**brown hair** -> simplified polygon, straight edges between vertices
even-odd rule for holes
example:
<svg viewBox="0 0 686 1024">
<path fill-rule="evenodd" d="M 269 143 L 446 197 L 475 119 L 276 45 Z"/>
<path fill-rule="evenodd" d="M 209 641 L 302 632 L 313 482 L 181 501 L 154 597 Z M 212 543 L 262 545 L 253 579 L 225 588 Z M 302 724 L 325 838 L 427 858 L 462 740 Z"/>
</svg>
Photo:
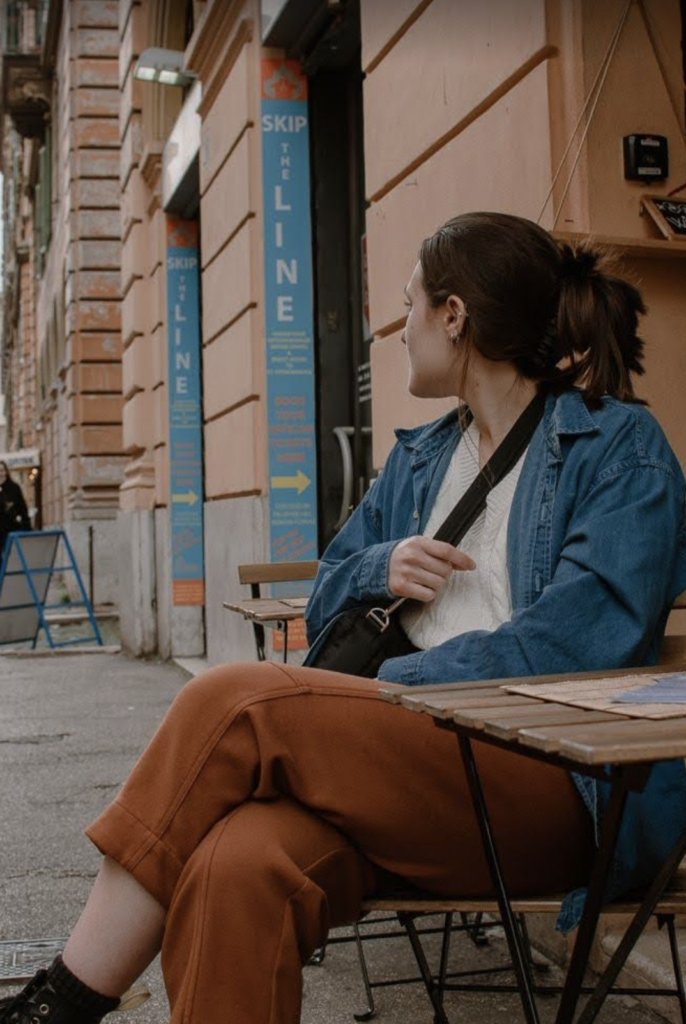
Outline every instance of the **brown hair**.
<svg viewBox="0 0 686 1024">
<path fill-rule="evenodd" d="M 603 395 L 637 402 L 630 373 L 642 374 L 643 340 L 637 335 L 638 315 L 647 312 L 642 298 L 635 286 L 611 273 L 613 259 L 610 254 L 583 244 L 575 247 L 555 241 L 547 231 L 525 218 L 499 213 L 469 213 L 451 219 L 422 244 L 419 256 L 427 297 L 434 308 L 443 304 L 453 293 L 464 300 L 468 321 L 461 341 L 473 346 L 487 359 L 512 362 L 523 376 L 562 390 L 578 385 L 584 388 L 588 404 L 597 404 Z"/>
<path fill-rule="evenodd" d="M 4 467 L 4 468 L 6 472 L 6 478 L 8 481 L 12 479 L 11 474 L 6 462 L 2 460 L 0 460 L 0 466 Z"/>
</svg>

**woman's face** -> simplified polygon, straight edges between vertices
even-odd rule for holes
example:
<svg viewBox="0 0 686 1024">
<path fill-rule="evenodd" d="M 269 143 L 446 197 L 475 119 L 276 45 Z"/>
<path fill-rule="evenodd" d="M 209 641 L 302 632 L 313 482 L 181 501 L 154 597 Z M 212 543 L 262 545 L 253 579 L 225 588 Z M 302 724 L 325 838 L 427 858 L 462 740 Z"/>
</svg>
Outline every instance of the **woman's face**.
<svg viewBox="0 0 686 1024">
<path fill-rule="evenodd" d="M 414 396 L 431 398 L 455 395 L 462 373 L 462 353 L 459 341 L 450 340 L 459 332 L 459 325 L 462 314 L 454 305 L 458 300 L 451 296 L 447 303 L 437 308 L 431 306 L 424 289 L 421 265 L 417 263 L 405 291 L 408 310 L 406 324 L 400 338 L 407 347 L 409 363 L 408 391 Z"/>
</svg>

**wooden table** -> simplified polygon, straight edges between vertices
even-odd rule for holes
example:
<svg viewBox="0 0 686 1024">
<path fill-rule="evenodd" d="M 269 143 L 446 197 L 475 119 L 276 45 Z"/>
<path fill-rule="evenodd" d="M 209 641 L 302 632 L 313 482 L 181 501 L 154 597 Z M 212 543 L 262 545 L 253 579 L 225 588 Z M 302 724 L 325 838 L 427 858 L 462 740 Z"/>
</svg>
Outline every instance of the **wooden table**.
<svg viewBox="0 0 686 1024">
<path fill-rule="evenodd" d="M 686 757 L 686 704 L 681 717 L 651 720 L 573 706 L 510 692 L 505 688 L 523 684 L 539 686 L 568 680 L 580 684 L 585 680 L 598 678 L 598 691 L 624 675 L 653 677 L 661 673 L 653 667 L 600 673 L 493 680 L 475 683 L 451 684 L 380 691 L 382 698 L 415 712 L 432 715 L 438 725 L 456 733 L 513 964 L 527 1023 L 540 1024 L 529 964 L 524 953 L 507 892 L 471 743 L 481 741 L 611 782 L 611 794 L 602 823 L 600 845 L 596 853 L 585 905 L 555 1024 L 572 1024 L 601 910 L 613 854 L 629 791 L 644 789 L 655 761 Z M 686 831 L 653 881 L 623 939 L 578 1018 L 577 1024 L 591 1024 L 635 943 L 686 852 Z M 686 672 L 686 664 L 670 665 L 670 672 Z"/>
</svg>

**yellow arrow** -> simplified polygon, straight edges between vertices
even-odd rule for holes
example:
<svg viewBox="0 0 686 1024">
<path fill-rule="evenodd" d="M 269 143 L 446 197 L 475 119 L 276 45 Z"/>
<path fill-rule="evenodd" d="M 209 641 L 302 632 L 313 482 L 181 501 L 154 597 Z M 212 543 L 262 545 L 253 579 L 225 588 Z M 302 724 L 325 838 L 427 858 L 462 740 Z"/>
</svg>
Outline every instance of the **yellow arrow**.
<svg viewBox="0 0 686 1024">
<path fill-rule="evenodd" d="M 173 503 L 185 503 L 192 506 L 199 500 L 197 495 L 192 489 L 186 493 L 182 494 L 173 494 L 172 499 Z"/>
<path fill-rule="evenodd" d="M 276 489 L 296 489 L 299 495 L 312 484 L 310 478 L 306 476 L 300 469 L 295 476 L 276 476 L 271 478 L 271 486 Z"/>
</svg>

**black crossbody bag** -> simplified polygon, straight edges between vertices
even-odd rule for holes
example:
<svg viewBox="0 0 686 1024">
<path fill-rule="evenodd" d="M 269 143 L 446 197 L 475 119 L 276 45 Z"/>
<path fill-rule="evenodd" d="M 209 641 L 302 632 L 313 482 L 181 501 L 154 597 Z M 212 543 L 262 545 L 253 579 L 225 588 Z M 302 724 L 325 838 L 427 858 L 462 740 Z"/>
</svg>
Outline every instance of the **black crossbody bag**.
<svg viewBox="0 0 686 1024">
<path fill-rule="evenodd" d="M 418 651 L 404 632 L 396 612 L 409 599 L 399 598 L 387 607 L 366 605 L 354 607 L 341 613 L 326 626 L 309 651 L 304 664 L 311 667 L 375 679 L 382 663 L 389 658 L 407 655 Z M 435 534 L 434 539 L 447 542 L 457 546 L 485 507 L 488 493 L 510 472 L 526 449 L 543 414 L 546 396 L 540 393 L 531 401 L 468 489 Z"/>
</svg>

